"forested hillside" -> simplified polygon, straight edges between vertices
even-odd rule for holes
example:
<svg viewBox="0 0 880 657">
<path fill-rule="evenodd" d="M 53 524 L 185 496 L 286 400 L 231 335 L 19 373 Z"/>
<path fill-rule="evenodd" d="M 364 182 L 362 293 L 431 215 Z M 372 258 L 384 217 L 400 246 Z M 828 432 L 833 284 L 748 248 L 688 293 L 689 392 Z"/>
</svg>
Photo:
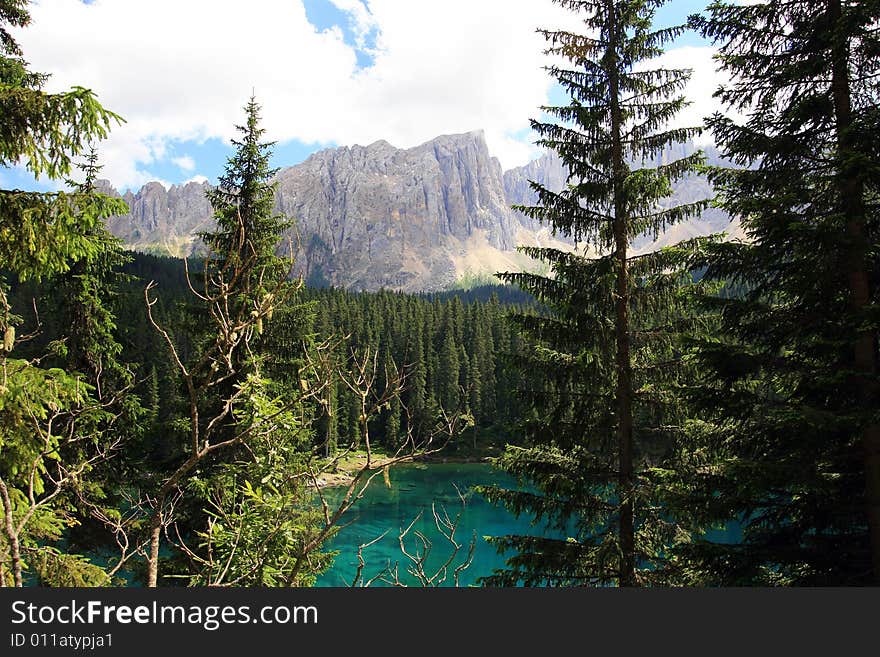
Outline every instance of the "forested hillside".
<svg viewBox="0 0 880 657">
<path fill-rule="evenodd" d="M 666 25 L 665 0 L 554 0 L 570 22 L 541 28 L 554 92 L 529 123 L 537 145 L 556 154 L 504 177 L 480 136 L 444 139 L 402 152 L 378 141 L 369 149 L 338 149 L 309 157 L 298 175 L 279 176 L 257 97 L 247 100 L 216 185 L 193 183 L 171 195 L 202 213 L 178 238 L 201 245 L 198 257 L 181 260 L 129 252 L 107 226 L 133 209 L 102 183 L 100 142 L 125 121 L 83 86 L 50 93 L 47 75 L 33 71 L 16 39 L 31 20 L 26 0 L 0 0 L 0 166 L 56 185 L 49 191 L 0 190 L 0 585 L 312 587 L 334 564 L 333 542 L 374 480 L 393 496 L 394 467 L 449 458 L 487 460 L 503 477 L 450 498 L 465 509 L 474 494 L 518 522 L 475 528 L 470 546 L 456 534 L 458 521 L 429 498 L 415 519 L 395 518 L 357 544 L 352 585 L 377 582 L 364 572 L 363 550 L 392 533 L 418 584 L 457 583 L 483 537 L 505 558 L 475 580 L 492 586 L 859 586 L 880 584 L 880 109 L 880 3 L 862 0 L 714 1 L 678 25 Z M 713 115 L 687 125 L 694 72 L 663 59 L 679 39 L 698 38 L 711 47 L 718 86 Z M 322 263 L 322 276 L 306 267 L 289 237 L 309 206 L 322 227 L 300 246 Z M 175 219 L 151 186 L 136 212 L 157 230 Z M 434 542 L 415 523 L 428 520 L 453 556 L 431 577 L 423 570 Z M 708 216 L 739 227 L 734 236 L 693 229 L 695 218 Z M 513 260 L 492 258 L 521 239 L 517 226 L 534 231 Z M 449 289 L 455 280 L 483 281 L 487 270 L 505 285 Z M 715 143 L 708 157 L 690 145 L 709 132 Z M 401 584 L 399 568 L 387 558 L 386 583 Z M 335 211 L 344 207 L 358 215 L 351 231 Z M 442 256 L 421 260 L 422 246 L 439 243 Z"/>
<path fill-rule="evenodd" d="M 513 312 L 533 312 L 536 306 L 532 298 L 513 287 L 499 285 L 427 295 L 414 295 L 396 292 L 355 293 L 331 288 L 304 288 L 296 300 L 309 308 L 287 327 L 320 342 L 335 338 L 346 338 L 337 355 L 341 360 L 368 349 L 377 354 L 380 370 L 402 369 L 406 374 L 407 388 L 400 402 L 395 402 L 373 421 L 373 435 L 390 448 L 396 448 L 407 431 L 407 418 L 401 403 L 411 412 L 416 423 L 436 414 L 439 408 L 464 410 L 472 414 L 476 424 L 465 440 L 494 441 L 517 441 L 510 429 L 517 418 L 517 372 L 510 366 L 511 357 L 522 349 L 521 337 L 507 319 Z M 161 443 L 170 436 L 161 419 L 172 417 L 179 411 L 181 385 L 167 357 L 160 336 L 148 325 L 143 296 L 144 285 L 155 280 L 161 311 L 186 349 L 186 326 L 190 296 L 182 260 L 130 252 L 130 260 L 121 269 L 129 277 L 115 302 L 123 349 L 136 373 L 141 396 L 148 401 L 149 414 L 157 419 L 151 441 Z M 333 382 L 331 420 L 321 425 L 326 434 L 318 439 L 335 445 L 337 437 L 356 434 L 358 410 L 353 395 L 340 380 Z M 61 302 L 51 291 L 29 286 L 15 295 L 17 309 L 26 315 L 35 295 L 47 309 Z M 43 316 L 42 338 L 32 345 L 36 354 L 49 342 L 64 336 L 64 327 L 52 325 L 52 313 Z M 279 344 L 272 357 L 282 363 L 291 355 Z M 274 339 L 291 339 L 289 334 Z M 280 314 L 289 320 L 282 306 Z"/>
</svg>

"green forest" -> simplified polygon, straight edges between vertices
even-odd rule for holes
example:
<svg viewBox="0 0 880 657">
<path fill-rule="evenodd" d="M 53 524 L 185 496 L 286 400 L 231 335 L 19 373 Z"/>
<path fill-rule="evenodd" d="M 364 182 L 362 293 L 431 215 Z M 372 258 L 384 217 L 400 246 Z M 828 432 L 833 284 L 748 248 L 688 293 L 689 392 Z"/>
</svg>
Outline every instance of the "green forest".
<svg viewBox="0 0 880 657">
<path fill-rule="evenodd" d="M 280 241 L 298 219 L 274 214 L 273 149 L 257 98 L 248 100 L 223 175 L 208 195 L 216 225 L 199 234 L 201 251 L 185 260 L 126 251 L 104 223 L 128 211 L 123 199 L 99 193 L 100 143 L 123 120 L 83 87 L 47 93 L 48 74 L 32 71 L 13 34 L 30 21 L 27 0 L 0 0 L 0 167 L 22 164 L 36 177 L 68 182 L 64 192 L 0 189 L 0 581 L 3 586 L 311 586 L 335 559 L 328 545 L 365 489 L 402 463 L 435 459 L 489 460 L 521 485 L 478 489 L 492 503 L 535 520 L 546 534 L 490 536 L 508 565 L 481 579 L 484 586 L 863 586 L 880 584 L 880 391 L 878 341 L 880 266 L 880 0 L 715 1 L 677 28 L 656 27 L 655 14 L 666 0 L 553 0 L 578 18 L 582 33 L 537 28 L 555 62 L 546 71 L 568 96 L 530 120 L 539 146 L 558 153 L 570 175 L 561 192 L 531 182 L 538 203 L 516 209 L 577 245 L 572 249 L 521 247 L 540 266 L 531 272 L 498 272 L 498 285 L 420 295 L 307 287 Z M 713 93 L 727 109 L 690 128 L 670 127 L 685 107 L 689 71 L 658 66 L 666 45 L 689 29 L 718 46 L 717 65 L 730 81 Z M 738 220 L 746 238 L 694 237 L 646 254 L 632 250 L 632 242 L 694 218 L 712 206 Z M 677 206 L 669 202 L 673 182 L 699 173 L 711 180 L 716 196 Z M 700 152 L 677 160 L 660 156 L 706 132 L 730 166 L 709 166 Z M 718 542 L 711 532 L 736 524 L 742 540 Z M 326 482 L 340 476 L 338 496 L 324 493 Z"/>
</svg>

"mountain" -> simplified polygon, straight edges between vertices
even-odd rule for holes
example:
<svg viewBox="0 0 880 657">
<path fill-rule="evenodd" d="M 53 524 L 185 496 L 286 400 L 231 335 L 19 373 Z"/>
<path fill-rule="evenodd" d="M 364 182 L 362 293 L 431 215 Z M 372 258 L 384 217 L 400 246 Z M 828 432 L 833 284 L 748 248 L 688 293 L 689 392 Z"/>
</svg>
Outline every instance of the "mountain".
<svg viewBox="0 0 880 657">
<path fill-rule="evenodd" d="M 561 159 L 555 152 L 550 151 L 525 166 L 513 169 L 504 173 L 503 179 L 505 194 L 510 204 L 519 205 L 537 205 L 537 197 L 531 188 L 530 181 L 534 181 L 553 191 L 559 191 L 564 188 L 568 177 L 568 173 Z M 527 225 L 534 221 L 517 212 L 520 221 Z"/>
<path fill-rule="evenodd" d="M 299 219 L 299 254 L 309 278 L 356 289 L 390 288 L 412 290 L 435 290 L 449 287 L 476 262 L 468 263 L 477 253 L 501 261 L 501 254 L 511 254 L 516 246 L 519 225 L 505 198 L 500 162 L 490 156 L 481 131 L 461 135 L 443 136 L 412 149 L 400 150 L 383 141 L 364 147 L 341 148 L 319 152 L 301 164 L 278 172 L 277 205 L 282 214 Z"/>
<path fill-rule="evenodd" d="M 107 222 L 107 228 L 130 248 L 145 251 L 153 251 L 180 256 L 190 253 L 195 241 L 194 235 L 213 226 L 212 209 L 205 195 L 207 184 L 191 182 L 184 185 L 176 185 L 168 189 L 158 182 L 149 182 L 136 193 L 128 191 L 121 196 L 129 206 L 129 214 L 111 218 Z M 100 180 L 97 189 L 103 193 L 120 196 L 107 180 Z"/>
<path fill-rule="evenodd" d="M 433 291 L 447 289 L 464 279 L 488 278 L 493 272 L 534 267 L 535 263 L 514 250 L 519 244 L 573 248 L 563 240 L 552 236 L 549 229 L 511 209 L 512 204 L 532 204 L 536 199 L 527 181 L 534 180 L 556 190 L 563 188 L 567 175 L 560 159 L 552 152 L 523 167 L 504 172 L 498 160 L 490 156 L 482 131 L 443 136 L 411 149 L 399 149 L 382 140 L 367 146 L 344 147 L 317 152 L 301 164 L 280 170 L 277 175 L 276 210 L 297 222 L 285 242 L 293 247 L 299 272 L 312 282 L 362 290 L 386 288 L 410 291 Z M 110 220 L 107 227 L 131 248 L 182 256 L 199 247 L 196 233 L 212 226 L 211 209 L 205 197 L 206 184 L 192 183 L 167 189 L 159 183 L 148 183 L 136 193 L 124 194 L 131 213 Z M 723 229 L 729 221 L 712 210 L 701 220 L 675 229 L 685 234 L 705 234 Z M 708 196 L 708 182 L 697 177 L 676 187 L 676 201 Z M 635 248 L 651 248 L 653 239 L 645 237 Z M 105 180 L 101 191 L 116 193 Z"/>
</svg>

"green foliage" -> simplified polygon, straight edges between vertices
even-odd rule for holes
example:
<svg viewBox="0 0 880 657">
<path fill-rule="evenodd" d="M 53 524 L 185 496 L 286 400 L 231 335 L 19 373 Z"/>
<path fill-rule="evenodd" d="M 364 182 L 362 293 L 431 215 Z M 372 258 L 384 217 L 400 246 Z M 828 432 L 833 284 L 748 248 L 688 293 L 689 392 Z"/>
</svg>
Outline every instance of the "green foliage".
<svg viewBox="0 0 880 657">
<path fill-rule="evenodd" d="M 15 27 L 24 27 L 28 25 L 30 21 L 30 16 L 25 7 L 28 0 L 4 0 L 0 5 L 0 47 L 4 54 L 20 55 L 21 51 L 19 47 L 8 30 L 7 25 Z"/>
<path fill-rule="evenodd" d="M 23 360 L 6 358 L 3 361 L 3 383 L 0 387 L 0 410 L 3 420 L 0 430 L 0 462 L 9 481 L 25 490 L 32 476 L 34 493 L 42 495 L 45 490 L 43 478 L 52 461 L 60 459 L 59 449 L 67 437 L 64 430 L 69 429 L 68 423 L 78 413 L 86 413 L 78 420 L 84 424 L 98 420 L 104 413 L 95 407 L 91 397 L 92 388 L 77 374 L 70 374 L 60 369 L 43 369 Z M 53 424 L 46 425 L 51 418 Z"/>
<path fill-rule="evenodd" d="M 747 6 L 713 1 L 705 15 L 691 17 L 692 25 L 719 45 L 719 65 L 732 79 L 716 94 L 730 110 L 747 110 L 745 120 L 717 114 L 707 121 L 727 158 L 746 168 L 711 170 L 711 178 L 719 190 L 719 205 L 740 221 L 749 241 L 714 245 L 698 264 L 707 266 L 706 278 L 737 287 L 740 295 L 706 297 L 702 303 L 719 316 L 723 331 L 717 338 L 698 340 L 697 361 L 705 377 L 693 394 L 699 416 L 692 462 L 678 474 L 696 484 L 702 495 L 687 502 L 713 524 L 740 523 L 744 541 L 731 545 L 704 540 L 681 551 L 677 561 L 691 583 L 737 585 L 834 585 L 875 583 L 880 575 L 880 545 L 870 545 L 869 524 L 880 530 L 880 469 L 871 440 L 877 441 L 877 331 L 878 233 L 877 82 L 868 72 L 877 70 L 880 47 L 875 28 L 880 15 L 877 2 L 761 2 Z"/>
<path fill-rule="evenodd" d="M 153 413 L 184 440 L 171 445 L 158 473 L 158 492 L 149 493 L 156 501 L 149 510 L 151 549 L 148 561 L 147 585 L 158 585 L 162 528 L 172 522 L 181 537 L 162 566 L 165 577 L 183 577 L 193 584 L 277 586 L 310 583 L 329 562 L 318 550 L 327 533 L 309 493 L 312 480 L 307 476 L 312 457 L 314 402 L 310 397 L 306 355 L 313 347 L 307 330 L 313 309 L 298 299 L 301 282 L 288 281 L 288 265 L 274 253 L 286 223 L 272 216 L 274 190 L 268 165 L 271 144 L 260 143 L 259 107 L 252 98 L 246 107 L 247 123 L 239 128 L 244 134 L 217 189 L 209 195 L 218 229 L 201 235 L 209 249 L 201 268 L 195 306 L 170 314 L 171 330 L 159 329 L 186 389 L 181 405 Z M 160 308 L 150 304 L 151 322 L 156 322 Z M 179 494 L 181 500 L 169 510 L 168 501 Z"/>
<path fill-rule="evenodd" d="M 513 307 L 522 312 L 534 306 L 509 306 L 498 302 L 498 296 L 518 300 L 526 298 L 500 286 L 480 294 L 489 301 L 461 303 L 455 295 L 415 296 L 389 292 L 351 293 L 341 290 L 302 290 L 276 309 L 259 340 L 259 377 L 242 380 L 249 390 L 235 410 L 238 429 L 253 428 L 254 440 L 247 449 L 232 449 L 222 458 L 207 459 L 186 484 L 185 495 L 177 507 L 177 527 L 189 547 L 203 559 L 211 542 L 215 569 L 190 559 L 182 550 L 169 545 L 163 552 L 163 572 L 195 584 L 217 580 L 220 555 L 231 557 L 235 570 L 226 575 L 253 584 L 282 582 L 294 566 L 281 556 L 296 554 L 314 533 L 315 507 L 299 473 L 310 463 L 311 454 L 333 453 L 336 443 L 348 445 L 358 428 L 357 400 L 347 387 L 335 379 L 326 397 L 327 407 L 298 402 L 301 378 L 310 379 L 304 364 L 304 348 L 335 335 L 351 335 L 346 347 L 337 355 L 343 368 L 352 351 L 378 350 L 381 375 L 399 366 L 409 372 L 402 400 L 394 400 L 369 423 L 373 445 L 394 452 L 412 430 L 417 438 L 436 424 L 434 401 L 442 392 L 439 365 L 429 371 L 428 363 L 439 362 L 444 342 L 462 363 L 479 363 L 480 381 L 468 375 L 451 378 L 479 422 L 463 439 L 448 448 L 462 454 L 482 454 L 496 442 L 516 438 L 509 425 L 516 414 L 519 376 L 506 367 L 507 358 L 519 348 L 519 339 L 505 317 Z M 158 280 L 162 293 L 154 310 L 189 360 L 198 357 L 205 325 L 192 312 L 182 261 L 131 253 L 116 294 L 111 296 L 124 367 L 132 370 L 148 416 L 139 423 L 144 434 L 127 438 L 125 450 L 114 459 L 111 472 L 93 471 L 89 479 L 104 486 L 103 497 L 92 497 L 108 515 L 126 507 L 121 494 L 149 487 L 185 459 L 190 426 L 185 393 L 160 337 L 149 326 L 143 308 L 143 288 L 147 281 Z M 33 296 L 52 309 L 64 307 L 67 290 L 76 290 L 83 280 L 73 271 L 39 285 L 32 283 L 15 286 L 9 298 L 18 313 L 26 316 Z M 86 523 L 61 530 L 74 541 L 63 550 L 113 552 L 113 539 Z M 73 320 L 47 317 L 42 334 L 27 347 L 40 354 L 53 339 L 64 345 Z M 297 583 L 307 583 L 328 559 L 318 548 L 295 577 Z M 260 419 L 270 416 L 285 405 L 273 434 L 262 437 Z M 76 348 L 54 357 L 60 363 L 73 356 Z M 243 522 L 216 522 L 222 513 Z M 132 540 L 143 530 L 143 519 L 133 529 Z M 30 319 L 19 326 L 21 331 L 31 331 Z M 240 529 L 240 547 L 231 547 Z"/>
<path fill-rule="evenodd" d="M 689 71 L 647 68 L 644 63 L 662 54 L 662 46 L 683 31 L 683 27 L 652 31 L 654 12 L 664 2 L 647 0 L 561 1 L 557 3 L 578 13 L 591 36 L 562 31 L 543 31 L 550 52 L 567 60 L 571 67 L 551 66 L 548 71 L 571 95 L 569 105 L 543 108 L 556 121 L 531 121 L 540 145 L 558 152 L 570 174 L 567 186 L 559 193 L 532 182 L 539 205 L 516 208 L 580 243 L 588 243 L 601 254 L 597 257 L 545 248 L 522 248 L 523 252 L 549 266 L 549 274 L 503 274 L 502 278 L 533 294 L 548 312 L 515 319 L 529 346 L 518 361 L 527 383 L 521 398 L 526 447 L 510 447 L 496 462 L 529 487 L 517 490 L 485 489 L 488 498 L 566 533 L 566 541 L 537 536 L 512 536 L 491 538 L 500 551 L 513 551 L 507 568 L 484 580 L 489 585 L 628 585 L 669 583 L 666 558 L 670 547 L 689 540 L 694 528 L 688 509 L 665 504 L 666 490 L 655 476 L 658 469 L 673 469 L 687 435 L 683 428 L 687 413 L 679 388 L 691 375 L 682 336 L 701 328 L 687 259 L 702 246 L 698 240 L 634 258 L 627 253 L 629 241 L 645 233 L 655 234 L 702 211 L 709 205 L 707 200 L 669 208 L 662 202 L 671 193 L 672 182 L 697 171 L 703 160 L 700 154 L 650 167 L 648 163 L 670 146 L 695 136 L 699 129 L 663 129 L 686 103 L 679 95 L 689 79 Z"/>
<path fill-rule="evenodd" d="M 535 314 L 538 310 L 531 296 L 507 286 L 495 286 L 475 294 L 409 295 L 395 292 L 355 293 L 337 289 L 303 289 L 288 303 L 279 306 L 266 326 L 260 344 L 262 374 L 286 389 L 299 390 L 304 344 L 324 342 L 333 336 L 351 336 L 335 356 L 343 367 L 353 351 L 379 353 L 380 372 L 396 367 L 408 373 L 402 399 L 370 422 L 370 434 L 376 444 L 394 452 L 395 437 L 404 438 L 410 430 L 418 433 L 433 423 L 428 400 L 441 398 L 440 353 L 444 343 L 446 317 L 459 313 L 460 331 L 450 331 L 454 344 L 446 347 L 461 363 L 468 362 L 468 371 L 459 366 L 458 393 L 477 421 L 468 438 L 492 450 L 495 443 L 516 441 L 518 436 L 512 425 L 519 412 L 520 374 L 507 365 L 520 348 L 520 338 L 507 319 L 510 312 Z M 145 383 L 137 389 L 147 407 L 154 410 L 159 423 L 148 430 L 143 449 L 167 451 L 180 442 L 179 432 L 172 432 L 168 423 L 171 417 L 185 413 L 175 375 L 157 337 L 147 324 L 143 311 L 143 285 L 150 280 L 159 281 L 161 323 L 170 329 L 182 350 L 191 349 L 192 321 L 181 305 L 190 298 L 181 260 L 134 253 L 122 271 L 133 279 L 125 283 L 116 308 L 126 363 L 137 368 L 136 379 Z M 328 434 L 331 443 L 347 444 L 357 423 L 353 393 L 340 381 L 335 379 L 324 401 L 311 417 L 316 424 L 316 439 L 326 450 Z M 451 309 L 456 298 L 463 299 L 460 309 Z M 449 450 L 460 450 L 464 445 L 452 443 Z M 16 305 L 26 311 L 25 298 Z"/>
<path fill-rule="evenodd" d="M 241 280 L 235 282 L 246 295 L 260 286 L 260 275 L 270 282 L 287 275 L 288 265 L 274 254 L 282 233 L 291 224 L 286 218 L 274 215 L 275 183 L 271 182 L 276 171 L 269 167 L 273 143 L 260 141 L 266 130 L 259 127 L 260 107 L 252 97 L 245 108 L 246 124 L 235 128 L 243 135 L 241 140 L 232 140 L 237 151 L 228 161 L 218 186 L 208 192 L 217 226 L 214 230 L 200 235 L 210 250 L 223 266 L 229 268 L 242 267 Z"/>
<path fill-rule="evenodd" d="M 23 360 L 4 357 L 1 364 L 3 384 L 0 388 L 0 490 L 3 508 L 11 512 L 11 525 L 6 525 L 0 539 L 0 574 L 8 584 L 16 584 L 1 571 L 16 566 L 9 560 L 13 540 L 22 554 L 21 568 L 34 570 L 43 582 L 58 585 L 51 575 L 63 571 L 50 569 L 47 564 L 60 562 L 69 557 L 51 544 L 61 541 L 66 530 L 78 524 L 75 500 L 90 487 L 88 481 L 101 450 L 99 426 L 108 419 L 108 413 L 94 402 L 91 388 L 80 376 L 57 369 L 43 369 Z M 88 565 L 80 560 L 80 567 L 94 574 Z"/>
<path fill-rule="evenodd" d="M 252 377 L 245 383 L 247 404 L 239 410 L 237 420 L 252 430 L 258 439 L 251 442 L 247 458 L 227 464 L 213 480 L 209 500 L 207 526 L 197 534 L 204 552 L 210 557 L 200 561 L 201 569 L 189 580 L 196 585 L 212 584 L 221 581 L 227 585 L 246 586 L 308 586 L 330 564 L 330 556 L 308 547 L 317 537 L 322 518 L 309 481 L 303 475 L 310 463 L 312 438 L 297 412 L 291 411 L 286 396 L 273 398 L 266 396 L 271 382 Z M 272 417 L 275 425 L 271 435 L 260 432 L 259 424 Z"/>
<path fill-rule="evenodd" d="M 101 569 L 59 547 L 65 531 L 81 522 L 80 501 L 102 493 L 102 479 L 95 476 L 97 466 L 112 456 L 116 442 L 101 432 L 111 424 L 112 411 L 100 401 L 100 376 L 87 382 L 68 361 L 65 369 L 44 366 L 52 359 L 74 358 L 83 351 L 78 343 L 90 339 L 107 357 L 103 363 L 109 366 L 119 350 L 113 345 L 113 315 L 102 306 L 103 287 L 83 285 L 73 304 L 92 302 L 89 318 L 76 326 L 72 346 L 63 333 L 48 341 L 49 354 L 31 359 L 20 357 L 23 343 L 39 334 L 16 334 L 24 319 L 13 312 L 6 295 L 9 289 L 5 278 L 0 281 L 0 334 L 4 335 L 0 359 L 3 383 L 0 387 L 0 502 L 5 513 L 0 549 L 0 578 L 6 584 L 23 585 L 23 572 L 29 568 L 42 584 L 86 584 L 106 582 Z M 122 119 L 101 106 L 91 91 L 78 87 L 60 94 L 45 94 L 41 89 L 48 76 L 30 72 L 7 26 L 20 27 L 29 24 L 29 14 L 21 0 L 0 0 L 0 166 L 23 163 L 35 175 L 58 179 L 70 173 L 72 162 L 92 141 L 105 137 L 112 123 Z M 75 275 L 85 282 L 92 264 L 105 258 L 108 270 L 118 263 L 119 247 L 101 227 L 105 218 L 128 211 L 123 201 L 95 194 L 93 189 L 82 187 L 73 192 L 42 193 L 0 190 L 0 271 L 21 281 L 49 278 L 77 269 Z M 99 372 L 103 364 L 93 361 Z"/>
<path fill-rule="evenodd" d="M 48 94 L 40 90 L 47 76 L 30 73 L 20 58 L 21 52 L 5 25 L 24 26 L 30 22 L 24 3 L 17 0 L 4 0 L 0 5 L 0 96 L 0 166 L 14 165 L 22 161 L 34 175 L 60 179 L 71 173 L 73 159 L 94 142 L 106 137 L 112 124 L 122 119 L 101 106 L 92 92 L 79 86 L 60 94 Z M 128 211 L 122 200 L 88 194 L 40 193 L 0 190 L 0 266 L 23 277 L 39 277 L 66 270 L 73 259 L 97 253 L 98 249 L 85 234 L 107 217 Z"/>
<path fill-rule="evenodd" d="M 121 117 L 103 108 L 91 90 L 76 86 L 70 91 L 58 94 L 47 94 L 36 88 L 20 86 L 21 77 L 11 81 L 0 79 L 0 113 L 5 118 L 0 127 L 0 165 L 16 164 L 23 157 L 27 169 L 36 176 L 45 175 L 56 180 L 71 172 L 71 155 L 83 152 L 92 142 L 106 138 L 113 123 L 121 123 Z"/>
<path fill-rule="evenodd" d="M 653 29 L 653 18 L 663 0 L 556 0 L 582 18 L 586 34 L 542 30 L 557 63 L 547 70 L 571 98 L 532 123 L 540 146 L 557 151 L 571 175 L 561 192 L 533 183 L 537 205 L 517 209 L 578 243 L 574 252 L 523 247 L 542 266 L 538 272 L 503 274 L 504 289 L 466 275 L 462 291 L 423 296 L 302 289 L 278 243 L 292 222 L 273 214 L 276 190 L 258 104 L 251 98 L 220 185 L 208 194 L 218 229 L 202 234 L 208 255 L 192 265 L 196 305 L 179 261 L 124 253 L 103 224 L 128 210 L 123 200 L 97 194 L 94 150 L 84 166 L 85 182 L 53 194 L 0 189 L 0 540 L 0 583 L 79 587 L 115 583 L 110 565 L 82 553 L 105 554 L 123 529 L 134 544 L 176 536 L 162 551 L 163 572 L 193 585 L 308 586 L 331 562 L 320 544 L 330 536 L 309 475 L 317 459 L 363 439 L 388 453 L 436 429 L 441 410 L 460 411 L 471 428 L 449 451 L 484 454 L 501 441 L 511 443 L 495 461 L 521 483 L 516 489 L 487 488 L 486 497 L 561 534 L 492 537 L 508 566 L 484 581 L 493 585 L 863 585 L 880 579 L 880 443 L 877 285 L 880 281 L 880 174 L 878 85 L 880 2 L 844 0 L 712 4 L 689 24 L 719 46 L 718 63 L 731 79 L 715 96 L 744 119 L 715 114 L 707 123 L 734 169 L 704 167 L 700 153 L 671 162 L 660 156 L 699 130 L 666 127 L 684 106 L 688 71 L 647 67 L 684 28 Z M 45 94 L 46 75 L 30 70 L 11 32 L 30 23 L 24 0 L 0 0 L 0 167 L 21 163 L 36 176 L 66 179 L 78 156 L 122 120 L 82 87 Z M 629 243 L 700 214 L 708 201 L 667 207 L 674 181 L 705 171 L 720 193 L 716 205 L 739 220 L 747 241 L 692 240 L 639 257 L 629 254 Z M 405 372 L 406 388 L 367 419 L 358 392 L 341 379 L 361 353 L 375 354 L 377 390 Z M 715 542 L 705 530 L 741 526 L 740 543 Z M 320 381 L 314 363 L 321 345 L 337 375 Z M 142 285 L 152 279 L 162 290 L 145 317 Z"/>
<path fill-rule="evenodd" d="M 381 371 L 399 369 L 406 373 L 406 384 L 399 407 L 396 401 L 370 423 L 370 433 L 375 443 L 393 452 L 402 437 L 411 432 L 417 436 L 424 434 L 435 422 L 438 403 L 448 411 L 468 409 L 477 421 L 469 436 L 491 450 L 495 442 L 517 440 L 512 426 L 518 404 L 519 374 L 507 366 L 519 347 L 519 340 L 506 318 L 511 311 L 535 312 L 534 304 L 501 304 L 496 293 L 507 294 L 514 299 L 527 299 L 526 295 L 514 295 L 497 285 L 488 302 L 462 302 L 454 295 L 413 296 L 395 292 L 353 293 L 342 290 L 310 289 L 304 291 L 304 297 L 315 304 L 317 315 L 312 328 L 319 342 L 337 334 L 350 336 L 344 352 L 336 355 L 344 363 L 353 353 L 367 350 L 377 353 Z M 322 411 L 321 422 L 332 422 L 336 434 L 342 443 L 356 431 L 357 415 L 354 394 L 339 380 L 332 387 L 330 408 Z M 465 446 L 454 442 L 448 447 L 451 452 Z"/>
<path fill-rule="evenodd" d="M 5 270 L 14 272 L 22 279 L 38 279 L 68 270 L 77 259 L 96 259 L 107 247 L 91 232 L 102 226 L 102 221 L 112 216 L 127 212 L 127 205 L 120 199 L 94 194 L 60 192 L 51 194 L 0 190 L 0 260 Z"/>
<path fill-rule="evenodd" d="M 56 548 L 45 546 L 33 546 L 29 551 L 36 583 L 43 586 L 49 586 L 70 588 L 108 586 L 112 583 L 104 569 L 87 558 L 79 555 L 64 552 Z"/>
<path fill-rule="evenodd" d="M 122 251 L 121 241 L 110 233 L 103 224 L 106 217 L 101 217 L 85 234 L 96 248 L 93 253 L 87 253 L 75 259 L 70 269 L 55 278 L 54 282 L 57 311 L 52 313 L 52 317 L 59 325 L 59 334 L 65 336 L 67 369 L 88 373 L 90 382 L 95 386 L 99 398 L 106 399 L 129 388 L 133 380 L 132 372 L 120 362 L 122 347 L 116 339 L 117 324 L 109 303 L 123 281 L 120 269 L 129 259 Z M 116 213 L 128 211 L 122 200 L 96 194 L 95 183 L 100 169 L 97 152 L 93 149 L 85 162 L 80 167 L 85 177 L 84 183 L 70 183 L 82 195 L 111 203 L 108 211 Z M 125 420 L 125 424 L 136 424 L 136 418 L 129 413 Z"/>
</svg>

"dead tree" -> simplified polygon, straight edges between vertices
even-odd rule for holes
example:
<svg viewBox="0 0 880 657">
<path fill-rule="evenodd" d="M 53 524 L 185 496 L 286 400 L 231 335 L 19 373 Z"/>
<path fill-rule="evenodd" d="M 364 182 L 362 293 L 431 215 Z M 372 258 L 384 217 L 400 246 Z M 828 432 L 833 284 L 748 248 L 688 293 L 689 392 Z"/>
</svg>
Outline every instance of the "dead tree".
<svg viewBox="0 0 880 657">
<path fill-rule="evenodd" d="M 431 566 L 428 561 L 435 548 L 434 540 L 423 532 L 414 528 L 424 515 L 421 511 L 398 535 L 399 550 L 406 560 L 404 568 L 420 587 L 439 587 L 450 581 L 453 586 L 460 587 L 461 574 L 472 565 L 476 546 L 477 536 L 474 531 L 467 544 L 462 543 L 457 534 L 463 511 L 467 504 L 467 497 L 456 487 L 461 504 L 461 509 L 453 519 L 444 506 L 438 510 L 436 503 L 432 503 L 431 508 L 434 526 L 442 539 L 447 551 L 439 564 Z M 368 587 L 378 582 L 398 587 L 410 586 L 401 577 L 400 562 L 396 562 L 368 578 L 363 575 L 366 563 L 363 552 L 387 536 L 387 532 L 359 547 L 357 551 L 358 566 L 350 587 Z M 408 547 L 407 540 L 412 535 L 415 539 L 415 548 Z"/>
<path fill-rule="evenodd" d="M 340 338 L 322 343 L 317 349 L 307 351 L 309 381 L 303 380 L 303 388 L 316 393 L 315 400 L 333 383 L 339 381 L 354 393 L 360 404 L 359 436 L 351 436 L 347 446 L 330 459 L 317 459 L 322 447 L 316 445 L 313 463 L 303 472 L 290 475 L 291 499 L 299 499 L 294 489 L 307 483 L 310 495 L 302 502 L 320 510 L 320 521 L 302 536 L 302 540 L 279 559 L 269 548 L 274 537 L 283 530 L 292 510 L 280 505 L 272 511 L 276 520 L 267 522 L 262 540 L 256 545 L 244 546 L 245 516 L 218 499 L 212 501 L 212 516 L 200 547 L 189 546 L 178 533 L 175 543 L 205 575 L 203 583 L 214 586 L 239 586 L 271 560 L 273 571 L 284 573 L 283 583 L 289 586 L 298 585 L 304 573 L 314 570 L 314 560 L 322 545 L 344 525 L 348 513 L 378 476 L 392 466 L 438 452 L 467 424 L 462 415 L 442 414 L 433 430 L 416 437 L 411 431 L 393 454 L 376 456 L 369 433 L 369 424 L 392 400 L 399 401 L 405 388 L 405 373 L 394 365 L 383 374 L 384 385 L 379 386 L 379 365 L 375 353 L 369 350 L 353 354 L 345 367 L 334 356 L 346 339 Z M 366 450 L 366 458 L 344 486 L 331 498 L 323 487 L 321 479 L 343 459 L 355 451 L 361 442 Z M 214 522 L 222 525 L 227 537 L 231 531 L 234 538 L 224 551 L 219 549 L 213 533 Z M 235 559 L 247 559 L 248 567 L 242 570 L 231 567 Z M 250 555 L 235 554 L 250 549 Z"/>
</svg>

